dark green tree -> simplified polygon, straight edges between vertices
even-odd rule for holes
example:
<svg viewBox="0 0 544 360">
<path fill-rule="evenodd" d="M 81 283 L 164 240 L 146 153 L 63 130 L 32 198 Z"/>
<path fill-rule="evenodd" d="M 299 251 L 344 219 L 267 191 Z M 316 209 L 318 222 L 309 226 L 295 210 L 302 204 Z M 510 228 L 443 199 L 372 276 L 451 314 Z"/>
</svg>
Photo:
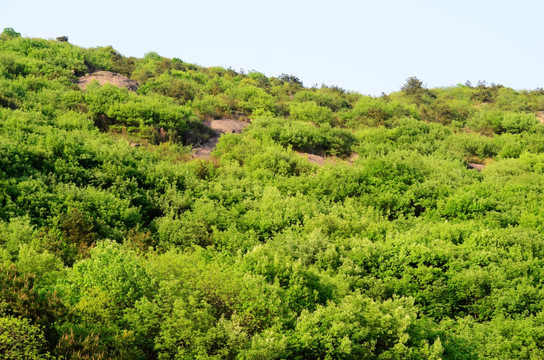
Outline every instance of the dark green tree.
<svg viewBox="0 0 544 360">
<path fill-rule="evenodd" d="M 12 38 L 21 37 L 21 34 L 17 32 L 12 28 L 4 28 L 3 32 L 0 35 L 1 38 Z"/>
<path fill-rule="evenodd" d="M 402 91 L 406 92 L 407 95 L 415 95 L 419 94 L 425 90 L 424 85 L 423 87 L 423 82 L 416 77 L 414 76 L 410 76 L 412 77 L 408 77 L 406 81 L 401 88 L 401 92 Z"/>
</svg>

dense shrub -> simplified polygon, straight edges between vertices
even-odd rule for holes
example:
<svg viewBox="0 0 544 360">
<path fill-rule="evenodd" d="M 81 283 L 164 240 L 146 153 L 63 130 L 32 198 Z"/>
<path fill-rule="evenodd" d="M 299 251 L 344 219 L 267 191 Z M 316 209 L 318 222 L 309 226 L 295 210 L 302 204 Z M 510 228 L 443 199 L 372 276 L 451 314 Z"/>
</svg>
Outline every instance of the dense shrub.
<svg viewBox="0 0 544 360">
<path fill-rule="evenodd" d="M 362 97 L 354 106 L 351 110 L 339 113 L 339 115 L 345 125 L 349 127 L 356 127 L 360 125 L 374 126 L 383 125 L 389 120 L 395 118 L 399 118 L 407 116 L 412 116 L 417 118 L 417 113 L 414 106 L 407 106 L 399 102 L 393 101 L 388 101 L 378 98 Z"/>
<path fill-rule="evenodd" d="M 504 133 L 511 133 L 515 134 L 523 132 L 534 131 L 538 123 L 534 114 L 530 113 L 524 113 L 496 110 L 487 111 L 483 110 L 475 113 L 473 117 L 469 119 L 467 125 L 474 130 L 484 132 L 491 132 L 499 134 Z"/>
<path fill-rule="evenodd" d="M 45 339 L 40 328 L 32 325 L 28 320 L 19 318 L 7 317 L 0 317 L 0 351 L 3 355 L 4 359 L 24 359 L 35 360 L 48 359 L 49 357 L 45 350 Z"/>
<path fill-rule="evenodd" d="M 330 125 L 324 124 L 318 127 L 308 122 L 289 120 L 278 118 L 262 117 L 254 120 L 251 126 L 246 132 L 248 134 L 262 140 L 269 139 L 284 146 L 291 146 L 297 150 L 317 154 L 339 155 L 343 156 L 350 155 L 352 146 L 355 142 L 355 138 L 352 133 L 348 130 L 332 127 Z"/>
<path fill-rule="evenodd" d="M 307 101 L 309 102 L 297 103 L 291 103 L 289 106 L 289 111 L 292 119 L 302 121 L 307 121 L 312 122 L 318 124 L 330 124 L 333 120 L 332 116 L 332 112 L 329 108 L 318 105 L 313 101 Z"/>
</svg>

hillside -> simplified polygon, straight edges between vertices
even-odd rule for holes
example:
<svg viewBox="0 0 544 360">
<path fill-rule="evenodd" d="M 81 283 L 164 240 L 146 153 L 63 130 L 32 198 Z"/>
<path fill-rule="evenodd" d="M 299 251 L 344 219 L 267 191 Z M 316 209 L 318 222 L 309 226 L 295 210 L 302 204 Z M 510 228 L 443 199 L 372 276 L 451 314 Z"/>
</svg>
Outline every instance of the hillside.
<svg viewBox="0 0 544 360">
<path fill-rule="evenodd" d="M 207 68 L 150 53 L 141 58 L 124 57 L 111 47 L 82 48 L 64 41 L 25 38 L 7 28 L 0 36 L 0 353 L 8 359 L 379 359 L 532 359 L 544 357 L 544 207 L 544 125 L 544 90 L 518 91 L 494 83 L 428 89 L 415 76 L 406 80 L 400 91 L 374 98 L 333 86 L 305 87 L 293 74 L 268 77 L 256 71 L 245 73 L 219 67 Z"/>
</svg>

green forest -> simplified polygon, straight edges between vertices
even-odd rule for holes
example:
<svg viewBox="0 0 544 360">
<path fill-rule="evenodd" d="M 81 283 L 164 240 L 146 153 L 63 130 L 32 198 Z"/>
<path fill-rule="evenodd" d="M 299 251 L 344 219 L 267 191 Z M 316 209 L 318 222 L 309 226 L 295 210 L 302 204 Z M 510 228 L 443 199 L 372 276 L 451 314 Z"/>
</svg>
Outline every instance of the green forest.
<svg viewBox="0 0 544 360">
<path fill-rule="evenodd" d="M 69 43 L 67 36 L 51 40 L 24 37 L 9 27 L 0 34 L 0 357 L 8 359 L 543 359 L 544 349 L 544 90 L 515 90 L 499 84 L 482 82 L 430 89 L 417 77 L 399 80 L 399 91 L 369 97 L 334 86 L 306 86 L 294 75 L 267 76 L 259 72 L 200 66 L 150 52 L 142 58 L 125 57 L 111 47 L 82 48 Z M 249 125 L 240 133 L 223 133 L 210 156 L 196 157 L 193 150 L 215 136 L 205 122 L 216 119 L 233 119 Z M 105 70 L 136 82 L 137 91 L 92 80 L 84 90 L 78 83 L 81 77 Z M 320 164 L 309 160 L 309 155 L 323 160 Z"/>
</svg>

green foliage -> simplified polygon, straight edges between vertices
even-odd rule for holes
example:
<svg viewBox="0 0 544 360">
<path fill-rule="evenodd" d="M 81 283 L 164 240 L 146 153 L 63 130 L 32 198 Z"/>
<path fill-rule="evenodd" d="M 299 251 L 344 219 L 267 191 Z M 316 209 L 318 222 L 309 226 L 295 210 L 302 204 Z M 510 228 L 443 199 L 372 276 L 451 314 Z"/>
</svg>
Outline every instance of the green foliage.
<svg viewBox="0 0 544 360">
<path fill-rule="evenodd" d="M 30 217 L 23 217 L 19 218 L 11 218 L 9 223 L 0 223 L 0 235 L 2 244 L 5 250 L 9 252 L 13 259 L 17 259 L 20 248 L 31 243 L 35 235 L 35 229 L 30 222 Z"/>
<path fill-rule="evenodd" d="M 104 70 L 116 72 L 126 76 L 130 76 L 134 70 L 135 65 L 133 58 L 126 58 L 110 46 L 105 47 L 99 47 L 86 49 L 84 56 L 84 62 L 87 67 L 87 71 L 91 73 L 100 70 Z"/>
<path fill-rule="evenodd" d="M 10 38 L 21 37 L 21 34 L 17 32 L 12 28 L 4 28 L 3 32 L 0 35 L 0 37 L 5 38 Z"/>
<path fill-rule="evenodd" d="M 201 99 L 197 99 L 192 103 L 192 107 L 199 112 L 202 116 L 216 118 L 220 118 L 224 116 L 224 114 L 228 112 L 229 105 L 228 104 L 224 97 L 215 95 L 210 95 L 206 94 Z"/>
<path fill-rule="evenodd" d="M 165 248 L 175 247 L 178 248 L 185 248 L 194 245 L 207 246 L 212 243 L 211 234 L 211 230 L 209 226 L 206 222 L 199 219 L 194 219 L 193 214 L 183 213 L 181 219 L 173 219 L 166 217 L 158 219 L 156 223 L 157 228 L 158 246 Z"/>
<path fill-rule="evenodd" d="M 158 358 L 197 357 L 233 358 L 248 345 L 250 338 L 256 333 L 269 326 L 281 312 L 281 304 L 275 289 L 265 284 L 257 277 L 242 273 L 234 268 L 212 263 L 206 260 L 207 254 L 201 252 L 182 254 L 170 252 L 151 259 L 153 277 L 160 279 L 160 287 L 154 300 L 142 299 L 137 305 L 137 309 L 130 322 L 138 325 L 139 331 L 148 338 L 154 338 L 155 348 L 158 353 Z"/>
<path fill-rule="evenodd" d="M 481 103 L 487 103 L 495 101 L 499 90 L 504 86 L 492 83 L 489 85 L 485 82 L 478 82 L 478 84 L 472 97 L 475 100 Z"/>
<path fill-rule="evenodd" d="M 183 102 L 194 100 L 197 95 L 201 90 L 203 86 L 201 82 L 196 79 L 190 74 L 186 72 L 176 71 L 170 73 L 164 73 L 152 80 L 148 81 L 139 88 L 139 93 L 142 94 L 155 93 L 178 99 Z"/>
<path fill-rule="evenodd" d="M 291 146 L 297 150 L 316 154 L 343 155 L 349 155 L 355 142 L 355 138 L 352 133 L 348 130 L 332 127 L 326 123 L 318 127 L 313 124 L 301 121 L 286 120 L 281 118 L 264 117 L 260 117 L 254 120 L 250 128 L 245 133 L 261 140 L 271 140 L 284 146 Z"/>
<path fill-rule="evenodd" d="M 274 97 L 268 94 L 263 89 L 251 84 L 242 82 L 236 87 L 230 88 L 224 93 L 228 96 L 235 107 L 249 114 L 262 111 L 272 114 L 276 112 Z"/>
<path fill-rule="evenodd" d="M 33 326 L 44 328 L 49 349 L 51 349 L 58 338 L 54 325 L 55 319 L 62 318 L 65 314 L 65 310 L 56 294 L 52 293 L 41 293 L 36 286 L 37 283 L 45 284 L 46 282 L 37 282 L 34 274 L 20 272 L 28 269 L 37 270 L 37 268 L 34 264 L 39 263 L 42 259 L 28 259 L 27 263 L 28 267 L 24 265 L 25 261 L 24 247 L 21 251 L 21 260 L 18 265 L 19 266 L 0 264 L 0 282 L 2 286 L 0 289 L 0 315 L 20 319 L 20 327 L 28 324 L 27 319 L 31 322 L 32 326 L 29 331 L 35 333 L 39 332 Z M 41 273 L 42 278 L 48 275 L 54 276 L 54 268 L 41 270 L 52 271 L 50 274 Z M 24 343 L 24 338 L 19 339 Z M 5 343 L 0 342 L 0 347 Z"/>
<path fill-rule="evenodd" d="M 322 106 L 328 107 L 334 112 L 344 108 L 351 108 L 350 101 L 352 99 L 347 99 L 339 93 L 323 87 L 318 91 L 311 91 L 305 90 L 297 92 L 294 96 L 295 100 L 299 102 L 314 101 L 317 105 Z"/>
<path fill-rule="evenodd" d="M 118 357 L 122 354 L 125 359 L 127 353 L 137 358 L 141 357 L 141 351 L 133 347 L 137 341 L 123 319 L 124 315 L 130 313 L 138 300 L 151 295 L 152 283 L 142 261 L 134 252 L 126 250 L 117 244 L 106 241 L 98 244 L 96 248 L 92 250 L 90 258 L 80 261 L 58 279 L 55 288 L 63 301 L 71 310 L 68 321 L 60 325 L 59 330 L 65 340 L 70 338 L 77 344 L 72 344 L 68 349 L 64 349 L 65 344 L 61 343 L 58 352 L 68 352 L 68 356 L 74 356 L 79 348 L 84 348 L 87 337 L 94 334 L 100 337 L 99 343 L 93 351 L 97 353 L 103 353 L 105 357 Z"/>
<path fill-rule="evenodd" d="M 108 84 L 103 87 L 91 84 L 87 89 L 85 99 L 97 125 L 104 130 L 113 125 L 123 125 L 134 131 L 139 132 L 147 128 L 156 129 L 156 135 L 151 135 L 154 142 L 159 142 L 169 140 L 178 140 L 189 128 L 192 122 L 196 122 L 196 117 L 191 109 L 177 105 L 170 99 L 159 95 L 142 97 L 130 93 L 126 90 L 117 88 Z"/>
<path fill-rule="evenodd" d="M 400 118 L 407 116 L 417 117 L 417 113 L 414 106 L 407 106 L 395 101 L 387 101 L 380 98 L 363 97 L 357 101 L 352 109 L 348 111 L 342 112 L 339 115 L 343 122 L 349 127 L 357 127 L 361 125 L 375 126 L 387 124 L 391 119 Z"/>
<path fill-rule="evenodd" d="M 506 133 L 511 133 L 515 134 L 525 132 L 535 131 L 538 123 L 534 114 L 530 114 L 515 112 L 508 112 L 497 110 L 491 111 L 482 111 L 478 112 L 469 120 L 467 125 L 474 130 L 482 132 L 492 132 L 497 134 Z"/>
<path fill-rule="evenodd" d="M 45 351 L 46 342 L 43 333 L 40 328 L 33 325 L 26 319 L 9 317 L 0 317 L 0 352 L 5 360 L 21 360 L 25 359 L 32 360 L 50 359 L 51 357 Z"/>
<path fill-rule="evenodd" d="M 294 84 L 301 87 L 303 86 L 303 84 L 296 76 L 283 73 L 279 77 L 279 79 L 285 82 Z"/>
<path fill-rule="evenodd" d="M 446 125 L 452 123 L 465 123 L 471 109 L 464 104 L 456 101 L 451 101 L 438 99 L 430 104 L 425 104 L 420 107 L 420 116 L 422 120 L 425 120 L 435 122 Z"/>
<path fill-rule="evenodd" d="M 274 177 L 276 174 L 281 175 L 294 176 L 309 172 L 312 166 L 304 161 L 290 150 L 285 150 L 281 146 L 273 144 L 269 145 L 264 145 L 255 139 L 249 138 L 241 138 L 231 134 L 225 134 L 221 139 L 213 153 L 226 161 L 230 161 L 234 160 L 241 165 L 246 164 L 251 170 L 260 172 L 263 177 Z"/>
<path fill-rule="evenodd" d="M 415 319 L 416 312 L 412 304 L 405 300 L 389 300 L 382 303 L 376 303 L 360 294 L 355 293 L 344 298 L 339 304 L 329 303 L 326 307 L 319 306 L 315 312 L 311 313 L 304 311 L 298 319 L 294 334 L 295 358 L 316 359 L 330 358 L 335 359 L 361 359 L 410 358 L 415 349 L 406 346 L 410 336 L 411 326 Z M 442 355 L 439 345 L 434 356 Z"/>
<path fill-rule="evenodd" d="M 330 124 L 332 121 L 332 111 L 328 108 L 321 106 L 317 105 L 317 103 L 313 101 L 307 101 L 309 102 L 297 103 L 291 103 L 289 107 L 290 114 L 292 119 L 302 121 L 307 121 L 312 122 L 316 124 Z"/>
<path fill-rule="evenodd" d="M 402 91 L 406 92 L 407 95 L 415 95 L 423 91 L 424 91 L 423 82 L 416 77 L 412 76 L 408 78 L 407 77 L 406 81 L 401 88 L 401 92 Z"/>
<path fill-rule="evenodd" d="M 205 68 L 150 52 L 143 59 L 126 58 L 110 47 L 83 49 L 63 41 L 24 38 L 10 28 L 0 35 L 0 354 L 8 358 L 138 359 L 204 358 L 226 359 L 419 359 L 540 358 L 543 352 L 544 256 L 544 183 L 543 90 L 518 91 L 491 83 L 428 89 L 416 78 L 408 78 L 401 91 L 372 98 L 331 86 L 305 88 L 296 76 L 268 77 L 257 71 L 245 73 L 219 67 Z M 77 84 L 79 76 L 99 70 L 114 71 L 138 81 L 138 92 L 91 82 L 84 91 Z M 217 140 L 203 122 L 216 117 L 252 123 L 239 134 L 224 133 Z M 191 156 L 191 145 L 210 139 L 218 143 L 210 156 Z"/>
</svg>

